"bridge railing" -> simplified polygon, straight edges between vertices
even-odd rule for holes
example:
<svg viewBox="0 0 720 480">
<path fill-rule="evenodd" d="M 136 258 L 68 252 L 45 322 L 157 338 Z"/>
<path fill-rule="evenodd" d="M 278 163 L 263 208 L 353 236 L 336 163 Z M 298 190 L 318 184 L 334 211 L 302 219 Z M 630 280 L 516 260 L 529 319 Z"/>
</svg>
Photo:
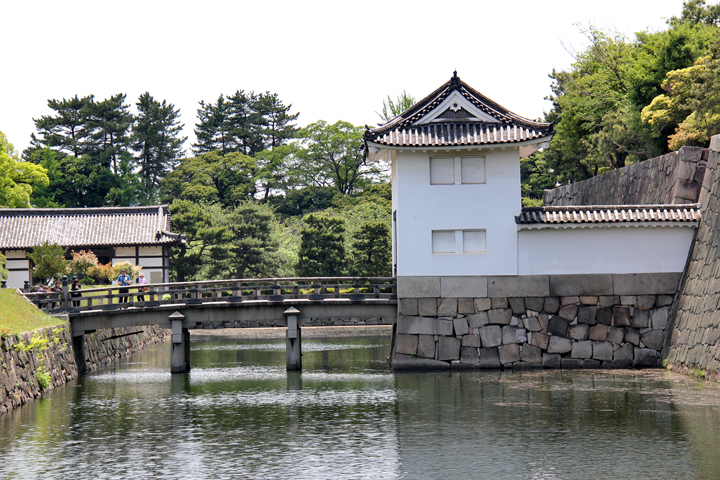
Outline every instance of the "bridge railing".
<svg viewBox="0 0 720 480">
<path fill-rule="evenodd" d="M 113 310 L 131 307 L 142 308 L 166 305 L 194 305 L 223 302 L 228 303 L 239 303 L 249 301 L 283 301 L 287 299 L 325 300 L 342 299 L 357 301 L 372 299 L 396 300 L 396 279 L 392 277 L 291 277 L 285 278 L 237 279 L 165 283 L 141 285 L 135 284 L 126 287 L 114 286 L 95 288 L 85 288 L 77 292 L 70 291 L 65 278 L 61 292 L 31 292 L 27 285 L 23 293 L 27 299 L 47 313 L 77 313 L 90 310 Z"/>
</svg>

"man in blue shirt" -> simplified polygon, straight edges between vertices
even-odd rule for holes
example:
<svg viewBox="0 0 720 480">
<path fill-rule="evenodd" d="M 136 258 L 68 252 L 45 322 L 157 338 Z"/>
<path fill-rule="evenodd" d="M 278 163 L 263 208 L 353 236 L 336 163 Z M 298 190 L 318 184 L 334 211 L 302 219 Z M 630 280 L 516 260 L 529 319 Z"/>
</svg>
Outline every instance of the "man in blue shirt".
<svg viewBox="0 0 720 480">
<path fill-rule="evenodd" d="M 127 274 L 127 270 L 123 269 L 117 279 L 118 286 L 129 286 L 131 279 Z M 120 288 L 119 290 L 120 296 L 120 303 L 128 303 L 128 298 L 127 294 L 129 293 L 129 288 Z M 121 295 L 126 294 L 126 297 Z"/>
</svg>

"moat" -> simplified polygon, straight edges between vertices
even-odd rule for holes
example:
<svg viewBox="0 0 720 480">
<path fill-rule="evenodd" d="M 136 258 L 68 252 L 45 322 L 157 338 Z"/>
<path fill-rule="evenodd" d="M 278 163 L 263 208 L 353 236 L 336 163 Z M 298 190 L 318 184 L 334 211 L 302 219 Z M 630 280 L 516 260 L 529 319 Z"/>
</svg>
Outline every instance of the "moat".
<svg viewBox="0 0 720 480">
<path fill-rule="evenodd" d="M 393 373 L 387 368 L 390 334 L 304 337 L 302 373 L 285 372 L 285 338 L 239 338 L 231 336 L 192 336 L 192 372 L 188 375 L 169 374 L 169 344 L 158 345 L 83 377 L 0 418 L 0 478 L 194 478 L 342 478 L 647 479 L 668 478 L 713 479 L 720 473 L 720 448 L 714 442 L 720 426 L 720 387 L 661 370 L 563 370 Z"/>
</svg>

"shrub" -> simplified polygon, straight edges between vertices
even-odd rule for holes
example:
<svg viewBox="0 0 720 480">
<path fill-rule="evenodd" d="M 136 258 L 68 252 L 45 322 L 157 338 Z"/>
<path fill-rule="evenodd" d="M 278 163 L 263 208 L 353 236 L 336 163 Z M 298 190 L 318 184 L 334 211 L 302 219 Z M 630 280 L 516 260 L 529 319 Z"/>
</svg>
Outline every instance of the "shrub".
<svg viewBox="0 0 720 480">
<path fill-rule="evenodd" d="M 127 261 L 116 262 L 112 267 L 113 273 L 110 280 L 116 280 L 119 275 L 123 269 L 127 270 L 127 274 L 131 277 L 131 280 L 135 280 L 138 276 L 143 267 L 134 265 Z"/>
</svg>

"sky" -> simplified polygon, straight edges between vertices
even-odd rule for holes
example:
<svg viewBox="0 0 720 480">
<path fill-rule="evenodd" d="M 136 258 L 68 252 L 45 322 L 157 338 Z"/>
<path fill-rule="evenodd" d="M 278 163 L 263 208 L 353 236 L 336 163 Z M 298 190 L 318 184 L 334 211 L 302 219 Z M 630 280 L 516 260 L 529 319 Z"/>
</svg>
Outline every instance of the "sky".
<svg viewBox="0 0 720 480">
<path fill-rule="evenodd" d="M 185 1 L 133 0 L 113 1 L 0 0 L 3 73 L 0 85 L 0 128 L 20 152 L 27 147 L 35 127 L 32 119 L 51 114 L 46 101 L 92 94 L 99 100 L 121 92 L 127 94 L 127 102 L 133 106 L 146 90 L 157 100 L 166 100 L 179 108 L 190 148 L 199 100 L 214 102 L 221 93 L 229 95 L 239 90 L 274 93 L 299 116 L 299 127 L 321 119 L 333 123 L 340 119 L 359 125 L 377 125 L 384 98 L 406 92 L 419 100 L 447 81 L 456 69 L 460 78 L 493 100 L 520 115 L 534 119 L 551 109 L 549 73 L 571 67 L 573 51 L 580 51 L 587 43 L 580 29 L 592 25 L 633 37 L 634 31 L 666 29 L 665 19 L 680 14 L 683 0 L 607 0 L 592 2 L 574 0 L 436 1 L 415 0 L 315 1 Z"/>
</svg>

